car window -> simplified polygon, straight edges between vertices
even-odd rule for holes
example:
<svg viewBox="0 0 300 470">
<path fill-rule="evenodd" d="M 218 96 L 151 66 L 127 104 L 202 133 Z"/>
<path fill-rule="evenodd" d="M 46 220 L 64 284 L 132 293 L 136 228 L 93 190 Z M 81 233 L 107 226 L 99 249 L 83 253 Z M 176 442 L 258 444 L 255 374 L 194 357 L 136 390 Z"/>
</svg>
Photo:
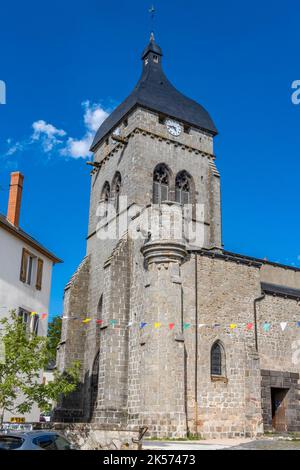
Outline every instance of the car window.
<svg viewBox="0 0 300 470">
<path fill-rule="evenodd" d="M 5 436 L 0 436 L 0 449 L 12 450 L 17 449 L 21 447 L 24 441 L 23 439 L 19 437 Z"/>
<path fill-rule="evenodd" d="M 41 448 L 45 450 L 56 450 L 55 441 L 55 435 L 46 435 L 33 439 L 33 443 Z"/>
<path fill-rule="evenodd" d="M 57 435 L 55 439 L 55 443 L 57 451 L 58 450 L 70 450 L 71 446 L 69 442 L 64 438 L 61 436 Z"/>
</svg>

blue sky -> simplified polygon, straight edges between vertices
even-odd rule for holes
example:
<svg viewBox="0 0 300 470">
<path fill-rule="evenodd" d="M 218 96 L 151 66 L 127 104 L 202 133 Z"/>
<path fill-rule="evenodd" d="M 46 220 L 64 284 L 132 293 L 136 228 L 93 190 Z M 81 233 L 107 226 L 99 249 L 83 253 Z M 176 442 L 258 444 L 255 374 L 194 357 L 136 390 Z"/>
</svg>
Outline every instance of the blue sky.
<svg viewBox="0 0 300 470">
<path fill-rule="evenodd" d="M 85 237 L 87 233 L 90 175 L 84 159 L 77 156 L 85 150 L 97 123 L 130 93 L 139 77 L 141 69 L 140 55 L 149 38 L 150 26 L 148 10 L 152 0 L 134 0 L 107 2 L 99 0 L 42 2 L 31 0 L 24 2 L 12 0 L 1 4 L 1 26 L 0 35 L 1 53 L 0 78 L 7 84 L 7 105 L 0 105 L 0 212 L 6 212 L 10 171 L 18 169 L 24 173 L 25 179 L 21 226 L 65 261 L 54 268 L 50 315 L 61 314 L 63 288 L 85 253 Z M 157 0 L 156 38 L 163 50 L 165 71 L 176 87 L 205 106 L 212 116 L 219 130 L 215 145 L 217 165 L 222 177 L 223 237 L 226 249 L 289 264 L 300 266 L 299 221 L 299 189 L 300 107 L 291 103 L 291 83 L 300 78 L 298 46 L 300 42 L 299 14 L 300 4 L 296 1 L 218 0 L 214 2 Z"/>
</svg>

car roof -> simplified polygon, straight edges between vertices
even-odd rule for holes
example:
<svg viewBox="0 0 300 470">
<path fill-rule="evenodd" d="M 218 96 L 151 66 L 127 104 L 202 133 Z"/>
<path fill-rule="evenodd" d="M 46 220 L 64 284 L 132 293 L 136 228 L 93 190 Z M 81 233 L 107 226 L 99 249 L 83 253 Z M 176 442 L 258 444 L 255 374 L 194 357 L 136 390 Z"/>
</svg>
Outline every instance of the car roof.
<svg viewBox="0 0 300 470">
<path fill-rule="evenodd" d="M 57 432 L 53 431 L 42 430 L 38 431 L 39 430 L 29 431 L 14 431 L 12 430 L 7 433 L 3 433 L 3 432 L 0 433 L 0 437 L 24 437 L 22 438 L 28 437 L 32 437 L 40 435 L 54 435 L 58 434 Z"/>
</svg>

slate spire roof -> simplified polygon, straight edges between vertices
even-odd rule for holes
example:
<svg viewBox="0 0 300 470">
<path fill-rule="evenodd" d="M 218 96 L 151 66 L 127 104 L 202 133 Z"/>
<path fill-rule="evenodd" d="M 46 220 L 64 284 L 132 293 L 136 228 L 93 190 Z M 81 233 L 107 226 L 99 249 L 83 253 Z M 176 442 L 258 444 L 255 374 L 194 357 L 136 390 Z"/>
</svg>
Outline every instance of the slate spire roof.
<svg viewBox="0 0 300 470">
<path fill-rule="evenodd" d="M 97 132 L 90 150 L 95 151 L 98 145 L 106 135 L 114 129 L 131 110 L 138 106 L 154 111 L 204 130 L 213 135 L 217 135 L 217 130 L 209 114 L 201 105 L 185 96 L 172 85 L 165 75 L 162 66 L 162 58 L 163 54 L 161 48 L 156 44 L 153 33 L 151 34 L 150 41 L 142 54 L 143 68 L 141 77 L 131 94 L 114 110 L 102 124 Z"/>
</svg>

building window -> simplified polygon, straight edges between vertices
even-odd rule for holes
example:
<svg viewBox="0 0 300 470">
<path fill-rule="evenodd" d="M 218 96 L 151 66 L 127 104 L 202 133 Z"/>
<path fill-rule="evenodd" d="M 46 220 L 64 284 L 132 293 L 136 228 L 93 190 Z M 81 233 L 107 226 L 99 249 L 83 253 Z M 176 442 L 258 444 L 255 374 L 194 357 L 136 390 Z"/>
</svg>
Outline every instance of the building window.
<svg viewBox="0 0 300 470">
<path fill-rule="evenodd" d="M 158 204 L 162 203 L 168 200 L 169 196 L 170 173 L 166 165 L 160 164 L 155 168 L 153 176 L 153 203 Z"/>
<path fill-rule="evenodd" d="M 120 202 L 121 182 L 121 174 L 118 172 L 117 172 L 113 180 L 112 187 L 112 191 L 114 202 L 115 209 L 117 214 L 119 213 L 120 206 Z"/>
<path fill-rule="evenodd" d="M 211 376 L 219 376 L 224 377 L 226 376 L 225 357 L 225 351 L 223 345 L 218 341 L 213 344 L 213 345 L 211 349 Z"/>
<path fill-rule="evenodd" d="M 191 179 L 190 175 L 185 171 L 181 171 L 176 177 L 175 199 L 175 201 L 183 205 L 188 204 L 190 203 Z"/>
<path fill-rule="evenodd" d="M 159 59 L 157 55 L 153 55 L 153 59 L 154 63 L 158 63 L 159 61 Z"/>
<path fill-rule="evenodd" d="M 41 290 L 42 286 L 43 264 L 43 260 L 37 257 L 25 249 L 23 249 L 22 254 L 20 274 L 20 281 L 28 285 L 34 285 L 34 281 L 37 290 Z"/>
<path fill-rule="evenodd" d="M 24 327 L 26 331 L 26 333 L 31 334 L 38 335 L 39 319 L 38 315 L 33 315 L 28 311 L 22 308 L 19 308 L 18 314 L 19 318 L 21 318 L 24 325 Z"/>
</svg>

